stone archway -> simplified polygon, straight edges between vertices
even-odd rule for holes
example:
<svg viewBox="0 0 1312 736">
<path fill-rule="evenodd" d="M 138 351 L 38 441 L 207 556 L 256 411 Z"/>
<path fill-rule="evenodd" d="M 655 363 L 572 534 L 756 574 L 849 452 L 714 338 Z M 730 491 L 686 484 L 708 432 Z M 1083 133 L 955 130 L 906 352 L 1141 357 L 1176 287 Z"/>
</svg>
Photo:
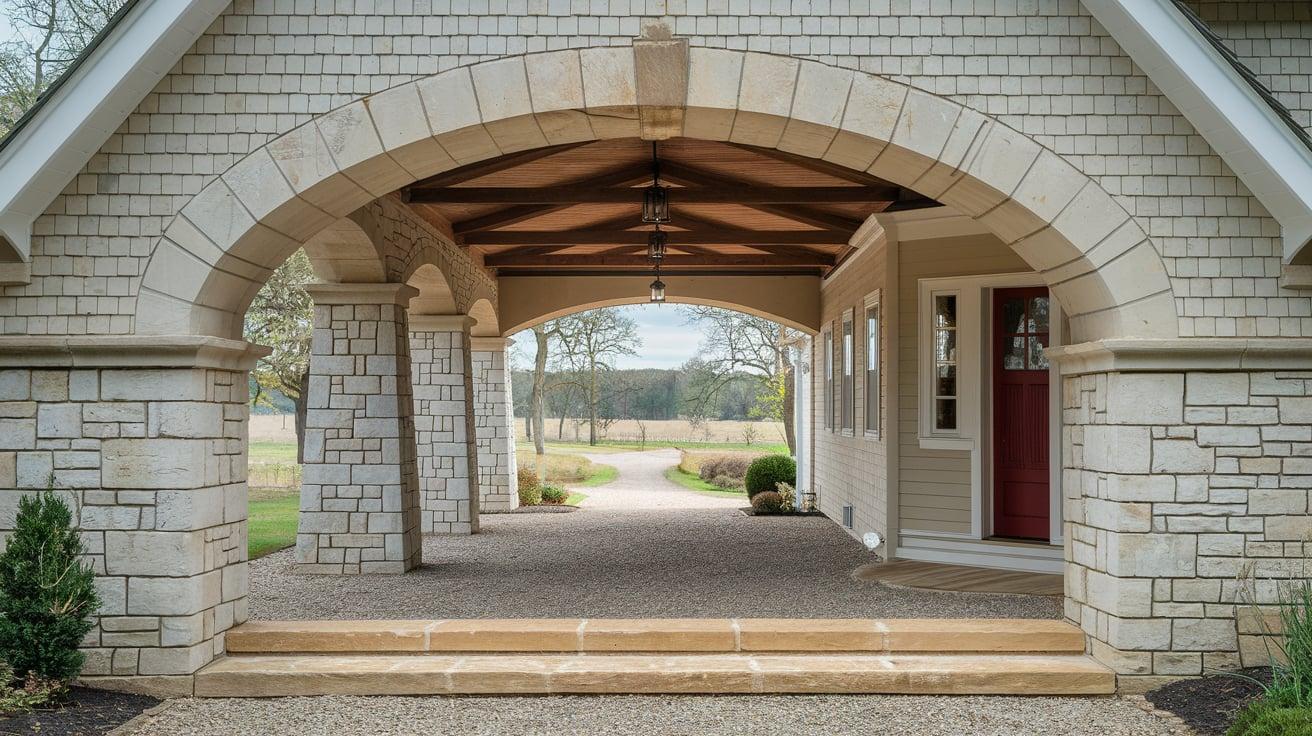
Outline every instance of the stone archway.
<svg viewBox="0 0 1312 736">
<path fill-rule="evenodd" d="M 1162 260 L 1143 230 L 1109 194 L 1060 156 L 998 121 L 946 99 L 872 75 L 782 56 L 698 48 L 670 56 L 661 42 L 638 42 L 634 47 L 569 50 L 484 62 L 408 83 L 338 108 L 275 139 L 245 157 L 186 203 L 162 235 L 142 279 L 135 326 L 137 334 L 197 333 L 234 338 L 245 305 L 241 299 L 290 249 L 341 217 L 409 183 L 461 165 L 535 147 L 605 138 L 685 136 L 775 148 L 868 172 L 930 196 L 980 221 L 1042 273 L 1070 316 L 1075 339 L 1178 336 L 1175 302 Z"/>
</svg>

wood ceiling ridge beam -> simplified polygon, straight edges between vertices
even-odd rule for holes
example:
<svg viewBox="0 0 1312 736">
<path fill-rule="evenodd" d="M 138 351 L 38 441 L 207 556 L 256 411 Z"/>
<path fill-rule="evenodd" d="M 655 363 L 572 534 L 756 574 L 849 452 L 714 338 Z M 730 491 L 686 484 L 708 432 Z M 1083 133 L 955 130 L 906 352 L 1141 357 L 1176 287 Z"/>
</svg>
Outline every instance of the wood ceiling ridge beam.
<svg viewBox="0 0 1312 736">
<path fill-rule="evenodd" d="M 516 224 L 565 209 L 576 203 L 569 204 L 523 205 L 509 208 L 452 224 L 453 232 L 457 235 Z M 598 175 L 578 178 L 562 183 L 567 186 L 574 186 L 591 183 L 600 186 L 634 186 L 650 181 L 651 174 L 645 165 L 626 165 Z"/>
<path fill-rule="evenodd" d="M 441 189 L 409 190 L 409 202 L 421 204 L 550 204 L 554 205 L 577 204 L 639 204 L 643 195 L 637 187 L 612 187 L 548 185 L 537 187 L 452 187 Z M 837 187 L 817 187 L 725 186 L 678 189 L 671 198 L 671 204 L 739 204 L 878 203 L 895 201 L 896 192 L 884 187 L 843 186 Z"/>
<path fill-rule="evenodd" d="M 422 188 L 443 187 L 468 181 L 515 168 L 560 154 L 596 142 L 586 141 L 526 150 L 466 165 L 444 172 L 414 183 L 407 188 Z"/>
<path fill-rule="evenodd" d="M 650 269 L 653 263 L 643 255 L 558 254 L 536 255 L 524 255 L 516 253 L 488 255 L 483 262 L 486 267 L 532 267 L 616 267 Z M 662 268 L 676 268 L 692 266 L 713 267 L 736 267 L 747 266 L 770 267 L 789 267 L 806 266 L 820 268 L 828 268 L 834 266 L 834 258 L 825 256 L 738 254 L 717 253 L 712 255 L 667 255 L 662 262 Z"/>
<path fill-rule="evenodd" d="M 570 231 L 483 231 L 464 235 L 465 246 L 514 246 L 579 245 L 642 245 L 648 242 L 648 232 L 627 230 L 613 231 L 574 230 Z M 683 244 L 694 245 L 813 245 L 846 246 L 850 237 L 848 233 L 824 231 L 742 231 L 725 229 L 715 230 L 668 231 L 668 244 L 673 247 Z"/>
</svg>

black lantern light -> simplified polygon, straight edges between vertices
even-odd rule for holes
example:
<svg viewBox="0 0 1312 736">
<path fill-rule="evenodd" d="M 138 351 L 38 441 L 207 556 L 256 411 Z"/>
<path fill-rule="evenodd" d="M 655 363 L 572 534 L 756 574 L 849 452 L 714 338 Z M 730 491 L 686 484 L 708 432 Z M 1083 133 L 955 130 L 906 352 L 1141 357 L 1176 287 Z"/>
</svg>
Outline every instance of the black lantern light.
<svg viewBox="0 0 1312 736">
<path fill-rule="evenodd" d="M 665 292 L 666 286 L 664 282 L 660 280 L 659 272 L 657 271 L 655 280 L 650 284 L 651 296 L 651 302 L 659 304 L 665 302 Z"/>
<path fill-rule="evenodd" d="M 651 261 L 659 263 L 665 257 L 667 244 L 667 236 L 665 232 L 661 231 L 658 224 L 657 229 L 649 233 L 648 240 L 648 256 Z"/>
<path fill-rule="evenodd" d="M 657 144 L 653 140 L 652 147 L 652 170 L 653 184 L 644 190 L 643 202 L 641 218 L 642 222 L 649 224 L 669 223 L 671 219 L 667 187 L 661 186 L 659 176 L 659 164 L 657 156 Z"/>
</svg>

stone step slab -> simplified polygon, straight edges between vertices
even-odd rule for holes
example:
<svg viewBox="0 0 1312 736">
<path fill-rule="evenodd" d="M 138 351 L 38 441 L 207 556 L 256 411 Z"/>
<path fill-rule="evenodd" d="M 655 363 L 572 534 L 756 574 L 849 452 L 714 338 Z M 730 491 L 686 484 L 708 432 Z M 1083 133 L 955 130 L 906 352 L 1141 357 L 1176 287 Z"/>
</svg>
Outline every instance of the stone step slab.
<svg viewBox="0 0 1312 736">
<path fill-rule="evenodd" d="M 558 652 L 563 653 L 784 652 L 930 652 L 934 653 L 1015 652 L 1079 654 L 1085 652 L 1085 637 L 1079 628 L 1062 621 L 1034 619 L 472 619 L 460 620 L 300 621 L 251 621 L 227 632 L 226 651 L 245 654 L 327 653 Z"/>
<path fill-rule="evenodd" d="M 246 655 L 221 658 L 196 674 L 196 697 L 255 697 L 340 695 L 656 694 L 853 693 L 999 695 L 1106 695 L 1115 692 L 1115 674 L 1085 655 L 865 655 L 843 654 L 778 655 L 710 654 L 658 655 L 609 654 L 423 654 L 374 654 L 370 655 Z"/>
</svg>

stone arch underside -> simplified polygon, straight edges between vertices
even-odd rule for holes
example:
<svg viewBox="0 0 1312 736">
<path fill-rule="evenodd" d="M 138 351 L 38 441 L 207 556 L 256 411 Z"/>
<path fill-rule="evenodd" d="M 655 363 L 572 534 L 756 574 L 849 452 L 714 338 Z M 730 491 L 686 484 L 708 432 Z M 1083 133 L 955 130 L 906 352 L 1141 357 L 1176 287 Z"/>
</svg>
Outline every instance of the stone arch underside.
<svg viewBox="0 0 1312 736">
<path fill-rule="evenodd" d="M 338 108 L 280 136 L 243 158 L 189 201 L 162 234 L 143 277 L 135 324 L 136 333 L 238 336 L 245 307 L 273 267 L 297 247 L 339 219 L 365 207 L 403 207 L 387 195 L 407 184 L 460 166 L 522 150 L 565 143 L 624 137 L 664 138 L 676 135 L 777 149 L 861 170 L 914 190 L 976 219 L 1019 253 L 1048 283 L 1070 317 L 1076 341 L 1115 337 L 1173 337 L 1179 334 L 1175 301 L 1161 257 L 1137 222 L 1099 185 L 1055 153 L 997 121 L 957 103 L 884 78 L 789 57 L 703 48 L 649 58 L 641 41 L 632 47 L 590 48 L 511 57 L 459 68 L 398 86 Z M 448 249 L 413 249 L 447 261 L 443 271 L 452 287 L 497 293 L 487 274 L 453 245 Z M 401 268 L 404 281 L 420 264 L 413 259 Z"/>
</svg>

